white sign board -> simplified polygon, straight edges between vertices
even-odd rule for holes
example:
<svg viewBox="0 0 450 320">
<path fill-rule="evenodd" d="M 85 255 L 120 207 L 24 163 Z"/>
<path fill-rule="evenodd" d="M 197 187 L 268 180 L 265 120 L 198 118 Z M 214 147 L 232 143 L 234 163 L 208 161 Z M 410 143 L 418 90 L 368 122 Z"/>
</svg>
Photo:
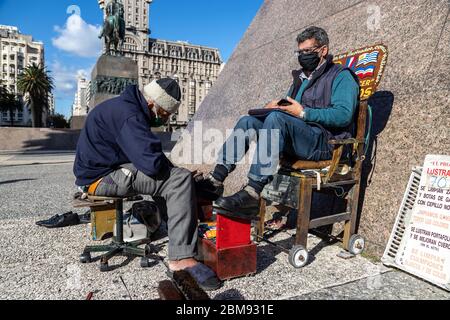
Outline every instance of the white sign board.
<svg viewBox="0 0 450 320">
<path fill-rule="evenodd" d="M 411 211 L 405 218 L 405 229 L 395 260 L 395 266 L 401 269 L 446 289 L 450 291 L 450 156 L 429 155 L 426 158 L 422 173 L 415 203 Z"/>
</svg>

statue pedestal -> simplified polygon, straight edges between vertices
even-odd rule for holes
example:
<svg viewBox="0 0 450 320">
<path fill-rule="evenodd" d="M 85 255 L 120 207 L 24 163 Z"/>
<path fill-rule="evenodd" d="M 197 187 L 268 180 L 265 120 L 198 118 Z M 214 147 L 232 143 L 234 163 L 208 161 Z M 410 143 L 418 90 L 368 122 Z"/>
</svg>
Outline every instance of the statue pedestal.
<svg viewBox="0 0 450 320">
<path fill-rule="evenodd" d="M 87 117 L 88 116 L 73 116 L 71 120 L 71 129 L 74 130 L 81 130 L 84 128 Z"/>
<path fill-rule="evenodd" d="M 115 97 L 121 94 L 128 85 L 138 84 L 138 67 L 137 62 L 129 58 L 118 56 L 102 55 L 98 60 L 92 72 L 91 79 L 91 96 L 89 104 L 90 111 L 99 104 L 107 100 Z"/>
</svg>

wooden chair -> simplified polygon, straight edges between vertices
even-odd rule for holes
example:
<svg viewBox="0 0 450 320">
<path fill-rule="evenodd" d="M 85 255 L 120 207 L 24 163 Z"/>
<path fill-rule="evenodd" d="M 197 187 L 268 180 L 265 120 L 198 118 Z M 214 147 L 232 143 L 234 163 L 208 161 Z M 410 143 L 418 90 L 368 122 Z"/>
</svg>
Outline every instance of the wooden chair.
<svg viewBox="0 0 450 320">
<path fill-rule="evenodd" d="M 366 135 L 366 128 L 368 109 L 368 100 L 377 89 L 382 76 L 387 59 L 387 49 L 383 44 L 361 49 L 336 57 L 335 62 L 353 68 L 360 77 L 361 91 L 361 101 L 357 113 L 356 124 L 357 130 L 356 137 L 352 139 L 329 141 L 335 147 L 331 161 L 314 162 L 302 161 L 287 162 L 282 160 L 282 168 L 278 174 L 298 178 L 299 182 L 297 207 L 292 209 L 298 209 L 297 230 L 294 247 L 289 251 L 289 261 L 295 268 L 302 268 L 308 263 L 309 255 L 307 249 L 307 243 L 309 230 L 341 222 L 345 222 L 343 241 L 343 247 L 352 254 L 357 255 L 363 252 L 365 245 L 365 240 L 357 234 L 357 217 L 361 182 L 362 166 L 365 159 Z M 347 207 L 345 212 L 311 220 L 311 210 L 313 189 L 319 190 L 339 187 L 351 187 L 347 197 Z M 262 199 L 260 213 L 260 220 L 258 224 L 257 237 L 260 241 L 264 241 L 266 207 L 266 199 Z M 342 158 L 345 146 L 351 146 L 353 150 L 353 163 L 346 163 Z M 377 60 L 374 62 L 364 63 L 364 62 Z"/>
</svg>

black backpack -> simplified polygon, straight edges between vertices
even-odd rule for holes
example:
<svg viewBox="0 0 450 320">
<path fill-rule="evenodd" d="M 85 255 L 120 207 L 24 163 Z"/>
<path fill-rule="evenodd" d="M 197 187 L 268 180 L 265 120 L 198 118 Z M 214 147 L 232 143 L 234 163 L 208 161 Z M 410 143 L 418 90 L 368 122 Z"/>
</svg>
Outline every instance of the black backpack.
<svg viewBox="0 0 450 320">
<path fill-rule="evenodd" d="M 161 211 L 157 203 L 149 201 L 141 201 L 133 204 L 131 211 L 132 216 L 142 224 L 146 226 L 150 234 L 154 234 L 160 227 L 162 222 Z"/>
</svg>

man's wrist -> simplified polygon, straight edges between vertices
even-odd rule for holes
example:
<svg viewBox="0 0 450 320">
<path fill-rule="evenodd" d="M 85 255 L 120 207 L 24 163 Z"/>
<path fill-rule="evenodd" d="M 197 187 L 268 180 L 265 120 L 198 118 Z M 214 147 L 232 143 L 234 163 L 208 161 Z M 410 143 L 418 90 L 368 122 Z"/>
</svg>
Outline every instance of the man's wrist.
<svg viewBox="0 0 450 320">
<path fill-rule="evenodd" d="M 299 118 L 301 119 L 305 119 L 305 115 L 306 115 L 305 109 L 303 109 L 300 111 Z"/>
</svg>

